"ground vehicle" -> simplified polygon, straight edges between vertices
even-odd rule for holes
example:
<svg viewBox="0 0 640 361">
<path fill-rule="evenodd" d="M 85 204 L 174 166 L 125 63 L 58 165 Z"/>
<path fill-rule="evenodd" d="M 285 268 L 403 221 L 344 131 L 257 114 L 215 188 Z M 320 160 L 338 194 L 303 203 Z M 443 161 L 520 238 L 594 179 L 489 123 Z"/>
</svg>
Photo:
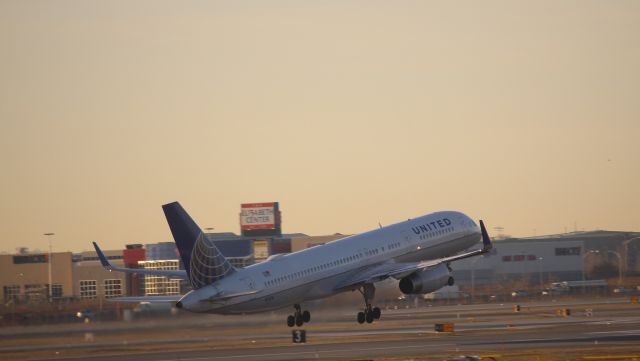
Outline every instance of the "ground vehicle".
<svg viewBox="0 0 640 361">
<path fill-rule="evenodd" d="M 516 290 L 511 293 L 512 298 L 513 297 L 524 297 L 528 296 L 528 293 L 526 291 L 522 290 Z"/>
<path fill-rule="evenodd" d="M 618 294 L 626 294 L 635 292 L 636 291 L 632 288 L 624 287 L 618 287 L 613 290 L 613 293 Z"/>
<path fill-rule="evenodd" d="M 553 296 L 564 295 L 568 293 L 568 289 L 562 288 L 546 288 L 540 293 L 544 296 Z"/>
<path fill-rule="evenodd" d="M 82 319 L 86 322 L 89 322 L 94 316 L 94 314 L 92 310 L 88 309 L 84 309 L 84 310 L 79 311 L 76 313 L 76 317 L 80 319 Z"/>
<path fill-rule="evenodd" d="M 460 291 L 457 285 L 451 286 L 446 286 L 434 292 L 423 295 L 423 300 L 433 300 L 452 299 L 456 299 L 469 297 L 469 295 L 465 293 Z"/>
</svg>

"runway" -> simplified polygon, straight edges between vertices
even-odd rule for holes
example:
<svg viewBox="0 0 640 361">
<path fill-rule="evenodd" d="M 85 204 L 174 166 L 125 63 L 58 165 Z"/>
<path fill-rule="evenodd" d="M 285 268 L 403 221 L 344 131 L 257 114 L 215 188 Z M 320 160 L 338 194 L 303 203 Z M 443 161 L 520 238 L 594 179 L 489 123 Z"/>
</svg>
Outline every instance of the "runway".
<svg viewBox="0 0 640 361">
<path fill-rule="evenodd" d="M 446 337 L 440 340 L 417 339 L 386 341 L 376 341 L 373 345 L 367 341 L 357 342 L 346 342 L 327 344 L 311 344 L 269 347 L 259 347 L 244 349 L 194 350 L 169 353 L 126 354 L 113 356 L 84 358 L 96 361 L 119 360 L 133 358 L 140 360 L 170 361 L 177 360 L 187 361 L 206 360 L 282 360 L 347 359 L 360 360 L 367 359 L 371 360 L 392 357 L 405 357 L 431 359 L 437 359 L 437 355 L 456 355 L 489 354 L 493 355 L 507 353 L 515 348 L 523 348 L 592 347 L 596 345 L 605 350 L 620 343 L 640 345 L 640 330 L 635 330 L 632 334 L 587 336 L 572 337 L 559 339 L 557 334 L 544 338 L 521 338 L 510 340 L 501 340 L 501 336 L 490 340 L 477 340 L 473 338 L 469 340 L 451 337 Z"/>
<path fill-rule="evenodd" d="M 169 319 L 147 323 L 91 325 L 58 330 L 53 334 L 37 329 L 11 336 L 4 334 L 0 347 L 0 358 L 18 359 L 63 360 L 87 359 L 96 361 L 117 360 L 313 360 L 443 360 L 462 355 L 483 355 L 512 360 L 525 359 L 542 355 L 544 359 L 569 359 L 589 356 L 640 355 L 640 306 L 623 300 L 594 300 L 590 302 L 548 303 L 523 303 L 521 312 L 513 312 L 513 304 L 430 307 L 385 311 L 380 321 L 370 325 L 359 325 L 346 314 L 340 313 L 307 325 L 307 344 L 292 344 L 291 330 L 282 324 L 280 315 Z M 455 324 L 454 333 L 435 333 L 433 325 L 438 322 L 451 322 Z M 573 307 L 573 316 L 563 318 L 555 310 L 559 307 Z M 587 308 L 593 311 L 592 318 L 583 312 Z"/>
</svg>

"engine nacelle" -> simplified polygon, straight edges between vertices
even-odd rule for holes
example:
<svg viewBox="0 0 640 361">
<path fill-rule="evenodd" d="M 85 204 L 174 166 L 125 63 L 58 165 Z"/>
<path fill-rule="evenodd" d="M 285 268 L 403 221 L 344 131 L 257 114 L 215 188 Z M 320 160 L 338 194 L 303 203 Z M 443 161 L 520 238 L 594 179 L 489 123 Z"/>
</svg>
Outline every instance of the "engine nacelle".
<svg viewBox="0 0 640 361">
<path fill-rule="evenodd" d="M 441 264 L 437 267 L 416 272 L 400 280 L 399 285 L 400 290 L 405 294 L 424 294 L 433 292 L 447 285 L 454 285 L 454 280 L 446 264 Z"/>
</svg>

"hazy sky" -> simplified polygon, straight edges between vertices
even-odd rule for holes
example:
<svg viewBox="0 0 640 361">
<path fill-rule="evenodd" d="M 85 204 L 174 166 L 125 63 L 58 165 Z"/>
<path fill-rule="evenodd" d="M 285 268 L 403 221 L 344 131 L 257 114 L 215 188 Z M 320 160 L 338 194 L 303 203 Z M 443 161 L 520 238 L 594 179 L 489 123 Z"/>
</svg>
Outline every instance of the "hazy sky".
<svg viewBox="0 0 640 361">
<path fill-rule="evenodd" d="M 312 234 L 354 233 L 442 209 L 457 209 L 515 236 L 556 233 L 575 229 L 640 230 L 640 1 L 44 1 L 0 1 L 0 251 L 12 251 L 19 246 L 47 249 L 46 232 L 55 232 L 54 251 L 90 249 L 90 241 L 100 241 L 105 248 L 121 248 L 127 243 L 148 243 L 172 240 L 160 205 L 179 200 L 201 226 L 239 233 L 239 204 L 244 202 L 281 201 L 284 231 Z"/>
</svg>

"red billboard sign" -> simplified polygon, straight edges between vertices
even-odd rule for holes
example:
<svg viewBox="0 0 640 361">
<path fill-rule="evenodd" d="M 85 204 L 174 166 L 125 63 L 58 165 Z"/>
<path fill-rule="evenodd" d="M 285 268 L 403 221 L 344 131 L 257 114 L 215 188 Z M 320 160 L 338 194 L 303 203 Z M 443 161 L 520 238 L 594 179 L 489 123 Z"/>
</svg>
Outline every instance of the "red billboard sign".
<svg viewBox="0 0 640 361">
<path fill-rule="evenodd" d="M 242 230 L 273 229 L 277 229 L 278 217 L 277 202 L 270 202 L 266 203 L 255 203 L 241 204 L 240 222 Z"/>
</svg>

